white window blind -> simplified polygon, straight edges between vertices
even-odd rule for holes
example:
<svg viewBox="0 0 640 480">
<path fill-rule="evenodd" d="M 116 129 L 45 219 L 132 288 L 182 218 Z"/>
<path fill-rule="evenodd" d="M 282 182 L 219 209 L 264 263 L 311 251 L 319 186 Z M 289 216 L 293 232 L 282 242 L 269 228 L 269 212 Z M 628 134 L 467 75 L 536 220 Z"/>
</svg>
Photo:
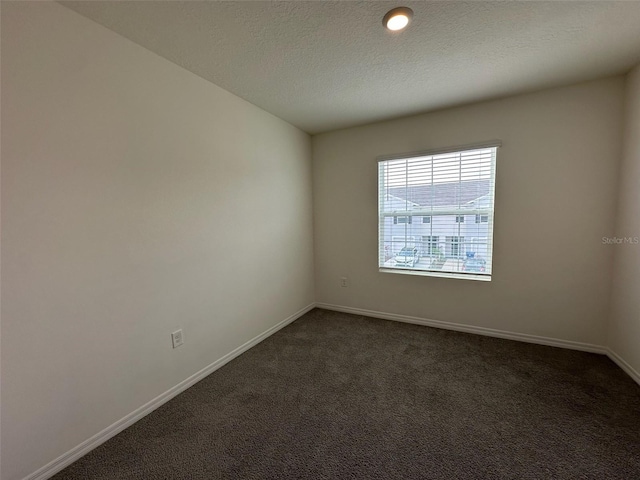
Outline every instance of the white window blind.
<svg viewBox="0 0 640 480">
<path fill-rule="evenodd" d="M 494 203 L 496 156 L 500 143 L 496 141 L 480 145 L 388 157 L 379 160 L 379 268 L 384 271 L 425 275 L 461 277 L 490 281 L 492 271 Z M 429 217 L 429 222 L 398 220 L 398 219 Z"/>
</svg>

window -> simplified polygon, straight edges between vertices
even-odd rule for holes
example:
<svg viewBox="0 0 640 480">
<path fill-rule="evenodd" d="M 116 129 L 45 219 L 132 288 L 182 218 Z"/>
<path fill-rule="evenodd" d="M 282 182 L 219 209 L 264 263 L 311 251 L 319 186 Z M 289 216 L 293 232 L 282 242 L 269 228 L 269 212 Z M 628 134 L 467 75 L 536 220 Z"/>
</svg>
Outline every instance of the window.
<svg viewBox="0 0 640 480">
<path fill-rule="evenodd" d="M 450 257 L 454 258 L 458 258 L 463 254 L 464 248 L 464 237 L 458 236 L 447 236 L 446 241 L 446 248 Z"/>
<path fill-rule="evenodd" d="M 501 143 L 496 141 L 478 145 L 378 158 L 379 202 L 379 271 L 409 274 L 490 280 L 492 272 L 495 175 L 497 150 Z M 400 254 L 405 246 L 417 250 L 417 256 L 409 258 Z M 422 221 L 412 222 L 412 217 L 422 217 Z M 470 221 L 465 223 L 466 215 Z"/>
<path fill-rule="evenodd" d="M 400 217 L 394 216 L 394 224 L 412 224 L 412 217 L 410 216 L 402 216 Z"/>
<path fill-rule="evenodd" d="M 427 236 L 422 236 L 422 249 L 423 255 L 427 256 L 431 256 L 439 254 L 438 244 L 439 240 L 439 236 L 425 235 Z"/>
</svg>

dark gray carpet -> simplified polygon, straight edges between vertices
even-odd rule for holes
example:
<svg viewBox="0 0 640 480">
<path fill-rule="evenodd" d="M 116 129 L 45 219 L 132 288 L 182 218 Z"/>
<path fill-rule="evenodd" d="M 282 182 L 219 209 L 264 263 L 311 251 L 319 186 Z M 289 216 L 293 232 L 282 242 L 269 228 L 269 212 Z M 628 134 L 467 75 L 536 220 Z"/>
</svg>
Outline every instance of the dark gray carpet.
<svg viewBox="0 0 640 480">
<path fill-rule="evenodd" d="M 314 310 L 214 373 L 58 474 L 55 479 L 562 479 L 640 479 L 640 386 L 604 356 L 479 336 L 319 310 Z"/>
</svg>

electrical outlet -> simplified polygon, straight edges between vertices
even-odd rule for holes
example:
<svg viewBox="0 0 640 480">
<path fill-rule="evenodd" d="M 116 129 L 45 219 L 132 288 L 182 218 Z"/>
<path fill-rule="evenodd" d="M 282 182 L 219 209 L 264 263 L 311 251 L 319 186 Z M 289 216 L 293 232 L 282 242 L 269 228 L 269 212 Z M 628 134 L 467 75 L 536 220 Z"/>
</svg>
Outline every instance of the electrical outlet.
<svg viewBox="0 0 640 480">
<path fill-rule="evenodd" d="M 340 282 L 341 287 L 348 287 L 348 281 L 347 277 L 341 277 Z"/>
<path fill-rule="evenodd" d="M 184 341 L 182 329 L 180 329 L 176 331 L 171 333 L 172 342 L 173 348 L 176 348 L 182 345 L 183 345 Z"/>
</svg>

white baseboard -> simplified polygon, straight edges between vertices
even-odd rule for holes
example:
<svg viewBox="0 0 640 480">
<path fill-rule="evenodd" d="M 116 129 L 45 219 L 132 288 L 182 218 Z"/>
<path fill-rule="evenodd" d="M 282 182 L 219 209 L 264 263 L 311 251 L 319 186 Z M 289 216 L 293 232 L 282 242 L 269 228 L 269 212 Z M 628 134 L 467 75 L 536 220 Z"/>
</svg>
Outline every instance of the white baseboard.
<svg viewBox="0 0 640 480">
<path fill-rule="evenodd" d="M 634 381 L 640 385 L 640 373 L 632 367 L 632 366 L 616 353 L 610 349 L 607 349 L 607 356 L 631 377 Z"/>
<path fill-rule="evenodd" d="M 45 480 L 51 477 L 83 456 L 136 422 L 179 394 L 235 358 L 314 308 L 316 304 L 312 303 L 225 355 L 134 411 L 121 419 L 31 474 L 24 478 L 24 480 Z"/>
<path fill-rule="evenodd" d="M 324 309 L 383 319 L 427 326 L 481 335 L 525 342 L 602 354 L 607 354 L 607 348 L 603 346 L 592 344 L 519 333 L 500 330 L 483 327 L 467 325 L 444 321 L 427 319 L 409 316 L 369 310 L 322 303 L 316 303 L 316 307 Z"/>
<path fill-rule="evenodd" d="M 519 333 L 436 320 L 342 306 L 322 303 L 312 303 L 212 363 L 121 419 L 23 479 L 24 480 L 45 480 L 51 477 L 106 441 L 113 437 L 219 368 L 294 321 L 315 307 L 324 309 L 389 320 L 507 339 L 596 353 L 605 354 L 636 381 L 640 385 L 640 374 L 615 352 L 603 346 L 585 343 Z"/>
</svg>

